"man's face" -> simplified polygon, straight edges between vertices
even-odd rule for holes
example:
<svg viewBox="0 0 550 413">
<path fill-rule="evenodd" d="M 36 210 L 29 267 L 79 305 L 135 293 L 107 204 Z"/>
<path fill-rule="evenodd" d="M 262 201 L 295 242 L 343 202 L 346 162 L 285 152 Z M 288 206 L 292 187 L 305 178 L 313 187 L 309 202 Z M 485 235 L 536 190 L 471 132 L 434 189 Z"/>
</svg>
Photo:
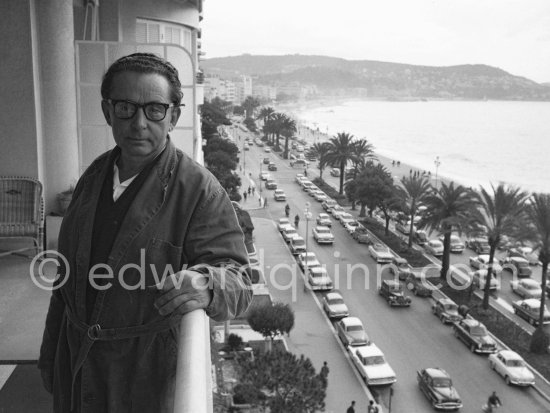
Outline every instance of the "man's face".
<svg viewBox="0 0 550 413">
<path fill-rule="evenodd" d="M 145 164 L 155 157 L 163 148 L 166 142 L 167 134 L 176 123 L 180 114 L 180 108 L 168 108 L 165 118 L 159 121 L 150 121 L 145 115 L 143 108 L 139 108 L 131 119 L 120 119 L 115 116 L 113 104 L 103 101 L 102 109 L 108 124 L 112 127 L 112 131 L 115 142 L 121 149 L 121 157 L 123 162 L 130 162 L 134 164 Z M 153 102 L 170 104 L 170 84 L 163 76 L 156 74 L 147 74 L 132 72 L 123 72 L 114 76 L 109 98 L 113 100 L 127 100 L 140 104 L 144 104 Z"/>
</svg>

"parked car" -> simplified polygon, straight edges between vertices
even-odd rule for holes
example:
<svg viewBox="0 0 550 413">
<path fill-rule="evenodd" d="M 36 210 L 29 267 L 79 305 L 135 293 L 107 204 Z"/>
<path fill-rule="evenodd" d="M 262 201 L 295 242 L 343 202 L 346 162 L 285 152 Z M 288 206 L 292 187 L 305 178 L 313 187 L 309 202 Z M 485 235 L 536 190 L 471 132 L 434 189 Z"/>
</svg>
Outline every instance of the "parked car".
<svg viewBox="0 0 550 413">
<path fill-rule="evenodd" d="M 319 202 L 322 202 L 328 198 L 328 197 L 323 191 L 319 190 L 318 190 L 313 193 L 313 195 L 314 199 Z"/>
<path fill-rule="evenodd" d="M 412 291 L 415 296 L 426 297 L 432 297 L 433 293 L 434 287 L 426 282 L 425 278 L 423 279 L 421 274 L 410 273 L 406 279 L 405 284 L 410 291 Z"/>
<path fill-rule="evenodd" d="M 379 289 L 379 294 L 387 301 L 390 306 L 410 306 L 411 302 L 410 297 L 405 296 L 403 289 L 398 281 L 392 280 L 383 280 Z"/>
<path fill-rule="evenodd" d="M 535 384 L 535 379 L 534 375 L 528 367 L 522 357 L 514 351 L 508 350 L 502 350 L 489 356 L 489 364 L 491 368 L 504 378 L 506 384 L 509 385 L 513 384 L 519 386 L 531 386 Z"/>
<path fill-rule="evenodd" d="M 352 220 L 345 220 L 343 224 L 347 232 L 351 235 L 355 230 L 360 225 L 359 222 L 354 219 L 350 219 Z"/>
<path fill-rule="evenodd" d="M 359 243 L 372 244 L 372 240 L 369 235 L 367 229 L 361 225 L 357 226 L 357 227 L 352 234 L 352 238 L 359 242 Z"/>
<path fill-rule="evenodd" d="M 309 162 L 303 159 L 296 159 L 290 161 L 290 166 L 295 167 L 295 166 L 304 168 L 308 166 L 309 164 Z"/>
<path fill-rule="evenodd" d="M 413 236 L 414 243 L 415 241 L 418 245 L 423 246 L 429 241 L 428 236 L 426 232 L 422 230 L 416 230 Z"/>
<path fill-rule="evenodd" d="M 297 231 L 293 226 L 289 224 L 288 226 L 284 227 L 283 228 L 281 232 L 282 236 L 286 243 L 289 243 L 291 238 L 298 236 Z"/>
<path fill-rule="evenodd" d="M 330 227 L 332 226 L 332 222 L 328 214 L 324 213 L 321 213 L 317 216 L 316 221 L 317 225 L 322 226 Z"/>
<path fill-rule="evenodd" d="M 332 168 L 330 171 L 330 175 L 334 177 L 339 177 L 340 175 L 340 169 L 336 168 Z"/>
<path fill-rule="evenodd" d="M 473 319 L 463 319 L 460 321 L 455 323 L 453 326 L 454 335 L 468 346 L 471 352 L 480 353 L 495 353 L 497 350 L 497 346 L 495 341 L 489 334 L 483 323 Z"/>
<path fill-rule="evenodd" d="M 305 177 L 304 176 L 302 173 L 297 173 L 299 174 L 296 174 L 295 178 L 295 182 L 300 184 L 301 183 L 301 179 Z"/>
<path fill-rule="evenodd" d="M 321 265 L 316 256 L 314 252 L 303 252 L 298 255 L 298 260 L 297 260 L 300 267 L 303 271 L 305 269 L 306 261 L 307 263 L 308 269 L 315 267 L 320 267 Z M 307 258 L 306 256 L 307 253 Z"/>
<path fill-rule="evenodd" d="M 291 226 L 290 220 L 287 218 L 279 218 L 277 225 L 279 232 L 281 232 L 282 231 L 284 226 L 290 225 Z"/>
<path fill-rule="evenodd" d="M 382 351 L 373 343 L 369 345 L 365 345 L 357 347 L 348 347 L 348 352 L 352 361 L 359 373 L 363 378 L 368 386 L 385 385 L 393 384 L 397 381 L 395 372 L 387 362 Z"/>
<path fill-rule="evenodd" d="M 411 227 L 411 222 L 410 220 L 408 221 L 398 221 L 395 225 L 396 230 L 397 230 L 404 234 L 405 235 L 409 235 Z M 413 231 L 417 232 L 416 231 L 416 228 L 413 224 Z"/>
<path fill-rule="evenodd" d="M 478 254 L 489 254 L 490 250 L 490 247 L 488 241 L 486 237 L 477 237 L 469 239 L 466 243 L 466 246 L 471 249 Z"/>
<path fill-rule="evenodd" d="M 542 294 L 542 290 L 541 286 L 538 281 L 529 278 L 525 279 L 517 280 L 512 280 L 510 283 L 511 290 L 525 299 L 532 298 L 540 298 Z"/>
<path fill-rule="evenodd" d="M 277 171 L 277 167 L 275 163 L 274 162 L 270 162 L 268 165 L 268 170 L 271 171 Z"/>
<path fill-rule="evenodd" d="M 330 319 L 339 319 L 349 316 L 349 312 L 348 308 L 339 292 L 333 291 L 335 292 L 329 292 L 325 294 L 322 301 L 324 310 L 327 315 Z"/>
<path fill-rule="evenodd" d="M 271 152 L 271 148 L 266 146 L 264 149 L 264 152 L 269 153 Z"/>
<path fill-rule="evenodd" d="M 321 204 L 321 205 L 324 210 L 328 212 L 328 210 L 332 208 L 337 205 L 338 205 L 337 201 L 336 201 L 333 199 L 328 199 Z"/>
<path fill-rule="evenodd" d="M 264 164 L 268 165 L 271 161 L 269 157 L 264 157 L 263 160 L 263 164 Z"/>
<path fill-rule="evenodd" d="M 533 298 L 529 298 L 531 299 L 520 300 L 512 303 L 513 308 L 515 314 L 524 319 L 532 325 L 539 325 L 539 317 L 541 302 L 539 299 Z M 550 324 L 550 312 L 545 304 L 544 311 L 543 320 L 543 324 Z"/>
<path fill-rule="evenodd" d="M 369 246 L 368 249 L 369 253 L 374 260 L 378 263 L 388 263 L 392 262 L 393 258 L 393 254 L 390 252 L 389 248 L 384 245 L 380 243 L 376 243 Z"/>
<path fill-rule="evenodd" d="M 356 317 L 345 317 L 336 323 L 336 329 L 338 336 L 342 342 L 344 346 L 359 346 L 371 344 L 369 338 L 366 332 L 360 319 Z"/>
<path fill-rule="evenodd" d="M 350 219 L 354 219 L 353 215 L 347 212 L 343 212 L 339 214 L 337 218 L 340 223 L 343 224 L 343 221 L 346 220 Z"/>
<path fill-rule="evenodd" d="M 312 229 L 313 237 L 317 243 L 322 244 L 333 244 L 334 242 L 334 236 L 331 231 L 329 227 L 321 226 L 317 226 Z"/>
<path fill-rule="evenodd" d="M 529 266 L 529 264 L 527 260 L 521 257 L 507 257 L 500 262 L 503 268 L 513 272 L 515 270 L 517 277 L 530 277 L 532 274 L 532 270 Z"/>
<path fill-rule="evenodd" d="M 285 192 L 281 189 L 275 189 L 274 193 L 274 197 L 275 201 L 284 201 L 286 200 L 286 196 Z"/>
<path fill-rule="evenodd" d="M 443 324 L 458 322 L 464 318 L 459 314 L 458 310 L 458 306 L 455 302 L 448 298 L 441 298 L 436 301 L 432 306 L 432 313 L 438 317 Z"/>
<path fill-rule="evenodd" d="M 308 282 L 312 290 L 330 290 L 334 287 L 331 279 L 328 274 L 326 268 L 319 266 L 309 266 L 309 260 L 308 263 L 308 272 L 307 279 L 308 277 Z"/>
<path fill-rule="evenodd" d="M 399 280 L 405 280 L 412 272 L 411 268 L 408 263 L 406 259 L 398 256 L 393 256 L 392 261 L 392 265 L 388 268 L 392 274 L 397 275 Z"/>
<path fill-rule="evenodd" d="M 306 251 L 306 249 L 305 240 L 300 236 L 296 236 L 291 239 L 289 243 L 289 248 L 292 254 L 294 255 L 298 255 L 298 254 Z"/>
<path fill-rule="evenodd" d="M 465 248 L 465 244 L 464 244 L 459 236 L 454 234 L 451 234 L 450 241 L 450 252 L 455 253 L 463 253 L 463 252 Z M 445 237 L 441 236 L 440 236 L 439 239 L 442 243 Z"/>
<path fill-rule="evenodd" d="M 477 270 L 471 273 L 470 274 L 474 286 L 482 290 L 486 289 L 485 288 L 485 284 L 487 277 L 488 269 L 480 269 L 482 270 Z M 497 274 L 493 273 L 492 274 L 489 284 L 489 289 L 492 291 L 497 291 L 501 289 L 500 281 Z"/>
<path fill-rule="evenodd" d="M 340 214 L 345 212 L 344 208 L 342 206 L 338 205 L 335 205 L 329 209 L 329 213 L 335 218 L 338 219 L 338 217 Z"/>
<path fill-rule="evenodd" d="M 424 249 L 425 249 L 427 253 L 431 254 L 436 257 L 441 257 L 443 254 L 444 247 L 442 242 L 438 240 L 429 240 L 427 244 L 424 245 Z"/>
<path fill-rule="evenodd" d="M 261 173 L 260 171 L 259 178 L 263 181 L 265 181 L 271 178 L 271 175 L 266 171 L 262 171 Z"/>
<path fill-rule="evenodd" d="M 523 246 L 512 248 L 508 249 L 508 257 L 520 257 L 526 259 L 530 265 L 536 266 L 541 264 L 538 253 L 534 252 L 531 247 Z"/>
<path fill-rule="evenodd" d="M 444 370 L 440 368 L 428 368 L 417 371 L 417 379 L 419 387 L 435 409 L 446 410 L 457 410 L 463 406 L 461 399 L 456 389 L 454 388 L 452 380 L 449 374 Z"/>
<path fill-rule="evenodd" d="M 276 189 L 277 189 L 277 184 L 275 180 L 269 179 L 268 179 L 265 184 L 266 189 L 271 189 L 269 190 Z"/>
<path fill-rule="evenodd" d="M 473 268 L 480 270 L 483 269 L 487 269 L 489 265 L 489 255 L 485 254 L 483 254 L 473 257 L 469 257 L 469 265 Z M 502 266 L 498 262 L 497 258 L 493 258 L 493 274 L 500 274 L 502 271 Z"/>
</svg>

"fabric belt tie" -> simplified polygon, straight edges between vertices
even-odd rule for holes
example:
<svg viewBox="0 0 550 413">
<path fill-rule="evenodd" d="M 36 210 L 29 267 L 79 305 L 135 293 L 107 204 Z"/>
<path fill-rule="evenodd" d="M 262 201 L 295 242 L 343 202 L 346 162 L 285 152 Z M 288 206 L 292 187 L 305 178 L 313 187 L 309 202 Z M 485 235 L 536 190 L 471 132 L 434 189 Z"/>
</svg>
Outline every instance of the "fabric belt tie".
<svg viewBox="0 0 550 413">
<path fill-rule="evenodd" d="M 67 306 L 66 308 L 67 320 L 80 331 L 86 333 L 85 337 L 78 354 L 73 373 L 71 392 L 71 410 L 75 409 L 74 390 L 77 375 L 83 365 L 92 346 L 95 341 L 109 341 L 133 338 L 145 335 L 158 333 L 169 329 L 178 325 L 181 317 L 176 314 L 164 319 L 137 326 L 102 329 L 99 324 L 89 325 L 80 320 Z"/>
</svg>

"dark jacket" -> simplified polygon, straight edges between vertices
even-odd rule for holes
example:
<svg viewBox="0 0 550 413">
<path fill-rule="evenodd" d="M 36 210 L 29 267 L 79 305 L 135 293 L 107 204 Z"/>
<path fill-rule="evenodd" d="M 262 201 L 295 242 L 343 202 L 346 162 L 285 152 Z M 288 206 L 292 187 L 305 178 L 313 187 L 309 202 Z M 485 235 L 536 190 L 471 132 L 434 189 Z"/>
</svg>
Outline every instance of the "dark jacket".
<svg viewBox="0 0 550 413">
<path fill-rule="evenodd" d="M 113 274 L 110 287 L 98 293 L 89 324 L 101 326 L 91 330 L 86 323 L 86 289 L 94 216 L 100 192 L 108 169 L 120 152 L 118 147 L 97 158 L 79 180 L 60 230 L 59 251 L 67 260 L 69 268 L 61 271 L 67 282 L 52 293 L 39 360 L 39 368 L 54 373 L 54 412 L 69 412 L 72 404 L 82 412 L 162 412 L 171 410 L 177 351 L 178 318 L 160 316 L 153 304 L 159 293 L 155 288 L 144 288 L 153 285 L 168 271 L 174 272 L 199 264 L 206 264 L 213 287 L 213 299 L 206 312 L 217 321 L 231 319 L 248 309 L 252 296 L 248 274 L 239 274 L 239 269 L 248 262 L 242 234 L 234 211 L 225 191 L 210 173 L 176 148 L 168 140 L 168 145 L 145 180 L 128 211 L 117 235 L 107 263 Z M 100 334 L 112 332 L 105 340 L 93 340 L 100 329 Z M 127 328 L 135 326 L 139 332 L 132 335 Z M 140 286 L 135 289 L 123 288 L 121 281 L 129 286 Z"/>
</svg>

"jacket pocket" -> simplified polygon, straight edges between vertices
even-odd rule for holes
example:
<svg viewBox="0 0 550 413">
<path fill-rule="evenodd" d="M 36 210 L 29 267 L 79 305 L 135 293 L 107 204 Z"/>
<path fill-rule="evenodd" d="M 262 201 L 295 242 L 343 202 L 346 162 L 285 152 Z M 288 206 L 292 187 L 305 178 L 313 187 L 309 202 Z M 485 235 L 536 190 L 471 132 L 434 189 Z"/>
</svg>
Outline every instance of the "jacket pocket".
<svg viewBox="0 0 550 413">
<path fill-rule="evenodd" d="M 155 284 L 162 279 L 181 270 L 183 258 L 182 257 L 183 248 L 174 245 L 167 241 L 156 238 L 151 238 L 146 248 L 147 279 L 148 285 Z"/>
</svg>

